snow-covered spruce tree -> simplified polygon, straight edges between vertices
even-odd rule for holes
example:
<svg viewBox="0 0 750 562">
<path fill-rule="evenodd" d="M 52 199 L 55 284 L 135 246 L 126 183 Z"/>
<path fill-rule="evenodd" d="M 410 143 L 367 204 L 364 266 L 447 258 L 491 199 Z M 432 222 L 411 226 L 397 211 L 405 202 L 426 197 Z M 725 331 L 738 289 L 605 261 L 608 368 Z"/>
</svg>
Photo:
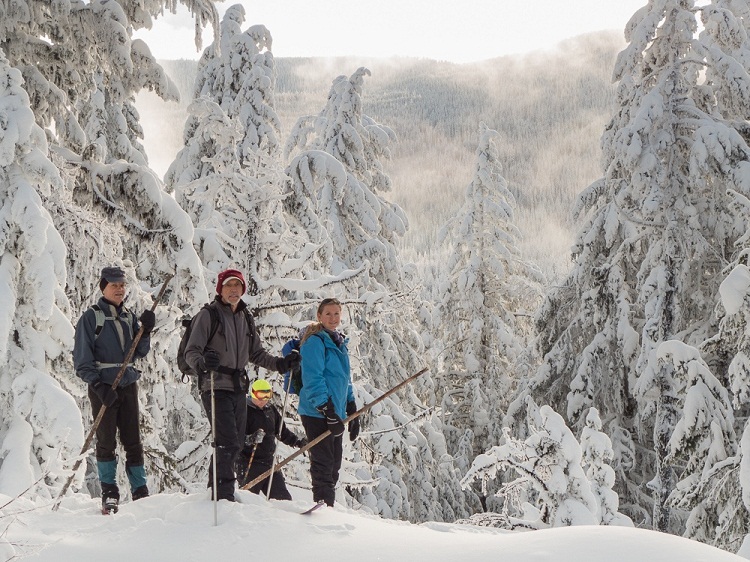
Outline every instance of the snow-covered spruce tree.
<svg viewBox="0 0 750 562">
<path fill-rule="evenodd" d="M 736 440 L 733 426 L 734 418 L 728 392 L 710 371 L 697 349 L 678 341 L 666 341 L 658 347 L 655 356 L 655 361 L 666 364 L 671 368 L 665 369 L 659 365 L 653 369 L 659 372 L 669 373 L 672 380 L 670 385 L 682 399 L 674 407 L 680 415 L 676 425 L 670 424 L 671 436 L 666 436 L 669 453 L 659 463 L 653 485 L 658 485 L 662 478 L 679 478 L 679 482 L 671 486 L 671 495 L 655 506 L 655 521 L 668 516 L 671 505 L 692 510 L 688 523 L 688 534 L 706 539 L 718 523 L 721 515 L 706 510 L 706 498 L 696 495 L 698 483 L 705 479 L 715 465 L 722 463 L 736 451 Z"/>
<path fill-rule="evenodd" d="M 245 11 L 242 5 L 236 3 L 226 11 L 220 26 L 220 50 L 216 42 L 205 50 L 200 60 L 194 91 L 194 98 L 204 97 L 216 102 L 229 117 L 238 121 L 242 134 L 236 145 L 239 162 L 245 167 L 253 167 L 260 156 L 278 156 L 281 124 L 274 108 L 274 95 L 276 79 L 275 63 L 272 52 L 272 36 L 264 25 L 253 25 L 243 32 L 241 26 L 245 20 Z M 196 125 L 194 116 L 189 118 L 187 129 L 192 130 Z"/>
<path fill-rule="evenodd" d="M 479 137 L 473 179 L 466 189 L 464 205 L 440 232 L 441 241 L 451 247 L 444 278 L 440 285 L 441 301 L 438 305 L 434 320 L 440 328 L 438 338 L 446 347 L 442 354 L 441 374 L 437 379 L 438 396 L 449 437 L 450 448 L 454 451 L 458 440 L 468 428 L 474 434 L 473 450 L 483 451 L 498 443 L 502 435 L 501 421 L 507 405 L 512 384 L 513 366 L 525 343 L 514 315 L 536 308 L 533 297 L 539 294 L 534 284 L 542 279 L 538 270 L 523 260 L 516 244 L 521 235 L 514 223 L 515 200 L 503 176 L 494 139 L 499 134 L 482 123 L 479 128 Z"/>
<path fill-rule="evenodd" d="M 17 2 L 0 8 L 0 42 L 11 64 L 22 72 L 36 123 L 44 129 L 49 145 L 49 157 L 61 173 L 61 185 L 40 196 L 68 250 L 66 291 L 70 302 L 69 318 L 75 322 L 84 308 L 96 300 L 99 269 L 105 265 L 124 265 L 132 282 L 128 306 L 140 310 L 152 304 L 148 294 L 156 291 L 168 273 L 177 272 L 167 305 L 157 308 L 157 330 L 152 334 L 152 353 L 143 363 L 144 443 L 152 488 L 156 490 L 180 480 L 171 468 L 167 447 L 180 442 L 195 428 L 205 424 L 186 387 L 174 385 L 174 370 L 168 358 L 174 358 L 180 333 L 179 320 L 183 310 L 200 303 L 206 291 L 199 260 L 192 247 L 193 230 L 189 220 L 148 167 L 139 140 L 142 134 L 134 101 L 135 93 L 148 87 L 167 100 L 176 97 L 176 89 L 152 57 L 144 41 L 130 39 L 134 29 L 150 26 L 152 16 L 163 14 L 164 2 L 114 2 L 110 0 L 81 4 L 51 4 L 37 1 Z M 212 2 L 184 1 L 201 24 L 217 18 Z M 70 389 L 81 407 L 85 426 L 91 418 L 84 387 L 78 379 Z M 69 375 L 54 373 L 59 380 Z M 166 412 L 174 412 L 167 422 Z"/>
<path fill-rule="evenodd" d="M 253 26 L 242 33 L 240 26 L 244 20 L 244 9 L 238 4 L 228 10 L 222 21 L 220 38 L 205 50 L 201 59 L 195 87 L 196 99 L 191 106 L 184 133 L 185 145 L 167 172 L 166 183 L 182 206 L 190 215 L 196 230 L 195 246 L 209 271 L 215 273 L 231 264 L 246 272 L 250 286 L 249 293 L 254 296 L 259 294 L 259 287 L 274 278 L 303 277 L 301 273 L 316 248 L 308 243 L 305 231 L 288 225 L 280 202 L 284 176 L 278 157 L 279 120 L 273 108 L 273 93 L 275 78 L 270 34 L 264 26 Z M 279 286 L 271 288 L 268 293 L 279 292 Z M 264 294 L 265 303 L 270 294 Z"/>
<path fill-rule="evenodd" d="M 333 81 L 325 108 L 318 115 L 300 118 L 293 129 L 284 154 L 292 158 L 287 170 L 290 181 L 285 207 L 310 234 L 310 240 L 321 248 L 321 266 L 330 268 L 331 274 L 361 269 L 363 273 L 342 284 L 341 292 L 360 305 L 346 307 L 354 378 L 360 400 L 366 402 L 425 366 L 423 349 L 417 328 L 415 292 L 408 284 L 394 242 L 408 228 L 403 210 L 380 195 L 391 188 L 382 160 L 388 156 L 395 134 L 363 113 L 362 103 L 364 77 L 371 73 L 362 67 L 349 77 L 341 76 Z M 435 403 L 433 382 L 427 375 L 384 403 L 364 420 L 363 436 L 348 453 L 356 465 L 364 459 L 371 467 L 370 472 L 359 468 L 359 481 L 379 480 L 378 486 L 358 488 L 354 497 L 383 515 L 420 521 L 428 519 L 443 520 L 464 517 L 479 507 L 476 496 L 459 491 L 457 471 L 448 465 L 440 422 L 430 414 Z M 448 509 L 440 498 L 455 497 L 457 502 Z"/>
<path fill-rule="evenodd" d="M 545 405 L 540 408 L 529 397 L 527 401 L 528 425 L 532 434 L 523 441 L 514 439 L 506 429 L 505 442 L 476 457 L 462 483 L 466 487 L 474 480 L 491 479 L 496 478 L 500 472 L 509 468 L 518 474 L 517 480 L 503 483 L 498 493 L 504 500 L 503 517 L 496 520 L 511 529 L 522 528 L 537 529 L 573 525 L 592 525 L 598 523 L 599 505 L 582 467 L 582 448 L 561 416 Z"/>
<path fill-rule="evenodd" d="M 748 479 L 743 477 L 742 472 L 746 459 L 748 438 L 747 407 L 750 396 L 750 372 L 748 356 L 748 328 L 750 324 L 750 269 L 744 264 L 747 254 L 744 250 L 720 286 L 721 298 L 715 309 L 720 320 L 718 333 L 701 345 L 701 351 L 714 358 L 721 371 L 720 375 L 731 392 L 735 418 L 735 430 L 739 430 L 738 421 L 745 420 L 741 447 L 726 439 L 712 441 L 710 450 L 715 458 L 713 462 L 698 466 L 685 486 L 679 483 L 673 494 L 674 503 L 681 508 L 690 508 L 690 513 L 686 523 L 685 536 L 731 551 L 736 551 L 745 537 L 750 519 L 750 504 L 747 500 Z M 746 220 L 747 207 L 742 202 L 748 200 L 734 191 L 737 202 L 737 220 Z M 723 413 L 724 406 L 719 406 L 720 420 L 727 415 Z M 706 437 L 705 433 L 696 432 L 696 435 Z M 707 421 L 696 418 L 705 425 Z"/>
<path fill-rule="evenodd" d="M 576 213 L 585 220 L 573 249 L 575 265 L 566 282 L 551 291 L 537 316 L 543 365 L 516 399 L 512 414 L 521 413 L 524 395 L 544 396 L 544 401 L 566 413 L 571 424 L 581 427 L 583 412 L 593 405 L 599 410 L 617 456 L 615 460 L 622 509 L 639 521 L 649 519 L 654 499 L 643 494 L 644 484 L 654 478 L 651 469 L 668 450 L 654 443 L 654 413 L 677 397 L 660 385 L 669 379 L 668 373 L 654 371 L 653 355 L 661 342 L 674 338 L 696 346 L 716 330 L 711 314 L 723 267 L 730 261 L 736 240 L 742 235 L 729 213 L 728 187 L 747 193 L 747 160 L 750 153 L 744 140 L 710 102 L 715 86 L 698 83 L 704 64 L 701 47 L 695 40 L 697 26 L 692 0 L 652 1 L 633 16 L 625 31 L 630 45 L 619 55 L 615 68 L 620 108 L 602 137 L 606 174 L 581 194 Z M 660 483 L 656 497 L 665 498 L 671 491 Z M 661 436 L 670 435 L 672 428 L 658 427 Z"/>
<path fill-rule="evenodd" d="M 288 204 L 293 213 L 308 200 L 312 203 L 314 212 L 327 229 L 332 247 L 334 273 L 341 268 L 355 268 L 367 262 L 369 280 L 364 287 L 380 289 L 384 286 L 396 287 L 401 279 L 402 272 L 397 260 L 394 240 L 405 233 L 408 223 L 402 209 L 386 200 L 379 193 L 390 191 L 390 180 L 383 170 L 381 158 L 389 156 L 389 146 L 396 138 L 391 129 L 375 122 L 363 113 L 361 99 L 365 76 L 371 74 L 367 68 L 359 68 L 351 77 L 341 76 L 335 79 L 329 92 L 326 106 L 318 116 L 307 116 L 300 118 L 294 127 L 286 144 L 285 157 L 295 156 L 286 172 L 291 178 L 291 196 Z M 343 165 L 346 174 L 344 182 L 339 172 L 331 179 L 318 173 L 322 163 L 316 153 L 310 151 L 322 151 Z M 315 182 L 315 175 L 321 176 L 322 182 Z M 333 166 L 325 165 L 324 170 L 333 170 Z"/>
<path fill-rule="evenodd" d="M 586 417 L 586 425 L 583 429 L 580 440 L 583 464 L 594 495 L 598 504 L 597 518 L 602 525 L 628 526 L 633 527 L 633 522 L 627 517 L 619 512 L 619 498 L 612 488 L 615 481 L 615 473 L 611 466 L 614 455 L 610 438 L 601 431 L 602 426 L 598 411 L 591 407 Z"/>
<path fill-rule="evenodd" d="M 741 547 L 736 553 L 747 558 L 750 553 L 750 533 L 747 533 L 750 508 L 750 424 L 746 423 L 740 444 L 742 460 L 739 465 L 739 480 L 741 491 L 741 495 L 745 510 L 741 512 L 737 513 L 738 517 L 724 518 L 723 522 L 725 526 L 731 525 L 734 526 L 732 535 L 739 536 L 744 531 L 745 533 Z"/>
<path fill-rule="evenodd" d="M 232 6 L 223 18 L 219 40 L 204 51 L 195 85 L 196 98 L 191 105 L 184 135 L 185 144 L 165 176 L 168 188 L 174 190 L 176 199 L 189 214 L 195 227 L 194 246 L 206 267 L 209 278 L 230 265 L 245 271 L 248 282 L 247 302 L 257 316 L 256 321 L 269 348 L 278 348 L 302 326 L 313 319 L 316 303 L 344 280 L 358 274 L 357 270 L 343 269 L 333 275 L 322 244 L 311 243 L 305 224 L 284 210 L 282 188 L 286 187 L 277 144 L 279 125 L 273 106 L 275 78 L 270 33 L 262 26 L 253 26 L 244 32 L 239 29 L 245 18 L 242 6 Z M 208 449 L 208 441 L 184 449 L 192 459 Z M 266 375 L 282 389 L 275 373 Z"/>
<path fill-rule="evenodd" d="M 39 196 L 61 187 L 62 181 L 58 172 L 47 157 L 48 147 L 44 132 L 35 122 L 28 96 L 22 87 L 22 76 L 19 70 L 11 67 L 0 49 L 0 173 L 0 299 L 3 303 L 0 317 L 0 495 L 13 497 L 29 489 L 32 494 L 50 498 L 63 485 L 69 474 L 65 469 L 65 460 L 77 455 L 83 442 L 83 428 L 78 407 L 66 390 L 74 386 L 70 379 L 71 361 L 67 351 L 72 344 L 73 328 L 67 317 L 70 311 L 66 295 L 65 246 Z"/>
</svg>

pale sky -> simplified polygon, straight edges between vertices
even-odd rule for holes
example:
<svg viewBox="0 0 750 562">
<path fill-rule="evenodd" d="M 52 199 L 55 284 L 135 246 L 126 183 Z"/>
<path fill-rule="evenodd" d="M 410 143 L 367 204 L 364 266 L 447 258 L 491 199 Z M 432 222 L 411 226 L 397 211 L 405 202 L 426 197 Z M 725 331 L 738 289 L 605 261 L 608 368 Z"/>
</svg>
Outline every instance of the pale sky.
<svg viewBox="0 0 750 562">
<path fill-rule="evenodd" d="M 244 0 L 246 19 L 242 29 L 261 23 L 269 29 L 273 38 L 273 54 L 278 57 L 319 57 L 342 56 L 383 57 L 395 56 L 428 58 L 456 62 L 467 62 L 551 48 L 564 39 L 595 31 L 608 30 L 622 31 L 630 17 L 648 0 L 328 0 L 266 0 L 260 3 Z M 196 50 L 193 38 L 193 21 L 182 5 L 176 15 L 168 13 L 156 20 L 152 30 L 135 34 L 146 41 L 157 59 L 196 59 L 201 55 Z M 202 45 L 208 46 L 213 39 L 211 30 L 205 30 Z M 220 15 L 237 1 L 218 4 Z"/>
</svg>

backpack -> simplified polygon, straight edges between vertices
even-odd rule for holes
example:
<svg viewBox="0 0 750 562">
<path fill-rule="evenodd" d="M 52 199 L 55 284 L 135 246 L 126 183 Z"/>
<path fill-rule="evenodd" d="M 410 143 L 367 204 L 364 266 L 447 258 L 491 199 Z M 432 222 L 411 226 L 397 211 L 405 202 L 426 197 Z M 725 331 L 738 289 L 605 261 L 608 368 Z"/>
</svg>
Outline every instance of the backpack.
<svg viewBox="0 0 750 562">
<path fill-rule="evenodd" d="M 302 380 L 301 365 L 291 370 L 284 373 L 283 384 L 283 388 L 289 393 L 298 395 L 302 388 Z M 296 338 L 292 338 L 286 342 L 282 348 L 282 355 L 285 357 L 289 355 L 293 350 L 299 351 L 300 345 L 300 339 Z"/>
<path fill-rule="evenodd" d="M 283 388 L 291 394 L 299 394 L 303 386 L 301 365 L 284 373 L 283 384 Z M 286 358 L 293 350 L 300 351 L 300 339 L 296 338 L 292 338 L 286 342 L 282 348 L 282 355 Z M 322 339 L 324 338 L 319 334 L 312 334 L 316 335 Z"/>
<path fill-rule="evenodd" d="M 185 329 L 178 347 L 177 358 L 177 362 L 178 368 L 182 374 L 181 382 L 185 383 L 189 382 L 189 377 L 197 375 L 188 363 L 185 356 L 185 350 L 191 334 L 195 316 L 191 318 L 186 316 L 182 320 L 182 325 Z M 201 309 L 208 309 L 211 320 L 211 326 L 208 341 L 212 339 L 216 333 L 220 324 L 219 311 L 207 303 Z"/>
<path fill-rule="evenodd" d="M 89 306 L 94 311 L 96 324 L 94 334 L 95 341 L 99 336 L 103 328 L 105 321 L 108 320 L 112 321 L 116 317 L 108 317 L 104 311 L 96 304 Z M 134 335 L 133 332 L 133 318 L 134 314 L 126 308 L 122 309 L 127 312 L 127 319 L 125 320 L 128 325 L 131 338 L 132 339 Z"/>
</svg>

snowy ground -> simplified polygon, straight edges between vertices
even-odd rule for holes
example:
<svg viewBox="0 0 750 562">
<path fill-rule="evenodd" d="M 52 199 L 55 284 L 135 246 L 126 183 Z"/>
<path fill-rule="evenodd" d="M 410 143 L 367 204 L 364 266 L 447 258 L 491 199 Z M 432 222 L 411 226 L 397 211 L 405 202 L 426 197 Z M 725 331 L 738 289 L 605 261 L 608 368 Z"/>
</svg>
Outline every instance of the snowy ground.
<svg viewBox="0 0 750 562">
<path fill-rule="evenodd" d="M 311 505 L 308 491 L 292 489 L 295 500 L 291 502 L 267 501 L 248 492 L 238 492 L 239 503 L 218 502 L 218 525 L 214 527 L 214 507 L 206 492 L 158 494 L 135 503 L 125 503 L 115 516 L 103 516 L 98 513 L 99 501 L 82 494 L 65 498 L 57 512 L 52 512 L 49 505 L 36 505 L 23 499 L 14 501 L 0 512 L 0 561 L 23 558 L 30 561 L 80 562 L 92 560 L 123 561 L 194 561 L 259 559 L 284 561 L 329 560 L 437 562 L 442 561 L 565 562 L 728 562 L 746 559 L 694 541 L 649 531 L 616 527 L 574 527 L 532 532 L 511 533 L 495 529 L 440 523 L 411 524 L 365 515 L 338 505 L 303 516 L 298 513 Z M 0 498 L 1 506 L 8 498 Z"/>
</svg>

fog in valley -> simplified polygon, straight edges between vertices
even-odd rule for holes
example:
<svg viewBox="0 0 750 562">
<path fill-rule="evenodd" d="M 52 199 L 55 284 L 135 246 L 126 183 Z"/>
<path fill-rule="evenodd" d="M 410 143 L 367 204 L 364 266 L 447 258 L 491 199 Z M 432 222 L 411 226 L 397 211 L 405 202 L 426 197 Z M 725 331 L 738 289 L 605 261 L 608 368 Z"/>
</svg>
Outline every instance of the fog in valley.
<svg viewBox="0 0 750 562">
<path fill-rule="evenodd" d="M 497 143 L 510 189 L 517 199 L 516 222 L 525 238 L 520 246 L 527 259 L 539 265 L 551 284 L 560 279 L 570 265 L 569 247 L 577 227 L 571 222 L 570 209 L 577 194 L 602 174 L 599 139 L 614 110 L 614 87 L 610 81 L 615 57 L 624 44 L 620 33 L 604 32 L 582 36 L 561 44 L 556 51 L 534 53 L 521 58 L 504 57 L 477 64 L 458 64 L 422 59 L 331 59 L 277 58 L 276 109 L 282 123 L 284 138 L 300 116 L 317 114 L 323 109 L 331 83 L 340 74 L 350 75 L 362 65 L 373 73 L 365 79 L 363 95 L 364 112 L 378 122 L 393 129 L 398 138 L 386 168 L 394 187 L 389 197 L 403 207 L 410 220 L 410 230 L 401 242 L 402 257 L 423 266 L 440 261 L 444 249 L 438 244 L 438 231 L 463 202 L 465 189 L 472 177 L 480 121 L 501 133 Z M 151 93 L 142 93 L 137 100 L 151 167 L 162 177 L 182 145 L 182 131 L 192 94 L 197 61 L 160 61 L 181 91 L 181 103 L 164 102 Z"/>
</svg>

